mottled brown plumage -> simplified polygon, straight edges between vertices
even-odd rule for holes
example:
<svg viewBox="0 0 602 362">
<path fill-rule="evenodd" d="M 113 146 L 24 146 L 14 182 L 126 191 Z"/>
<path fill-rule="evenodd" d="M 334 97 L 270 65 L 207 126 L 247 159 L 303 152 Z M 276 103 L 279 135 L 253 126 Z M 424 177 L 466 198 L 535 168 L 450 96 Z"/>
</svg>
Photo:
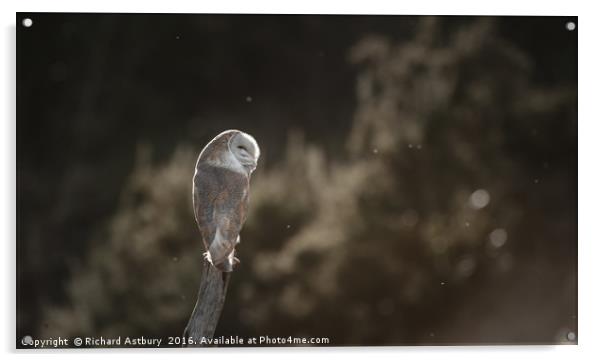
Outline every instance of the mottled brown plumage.
<svg viewBox="0 0 602 362">
<path fill-rule="evenodd" d="M 247 216 L 250 176 L 256 166 L 259 155 L 259 149 L 254 139 L 249 135 L 237 130 L 231 130 L 222 133 L 213 139 L 202 151 L 197 161 L 193 183 L 193 202 L 196 221 L 200 231 L 206 251 L 205 256 L 216 268 L 229 273 L 239 261 L 234 255 L 236 246 L 240 240 L 239 234 Z"/>
</svg>

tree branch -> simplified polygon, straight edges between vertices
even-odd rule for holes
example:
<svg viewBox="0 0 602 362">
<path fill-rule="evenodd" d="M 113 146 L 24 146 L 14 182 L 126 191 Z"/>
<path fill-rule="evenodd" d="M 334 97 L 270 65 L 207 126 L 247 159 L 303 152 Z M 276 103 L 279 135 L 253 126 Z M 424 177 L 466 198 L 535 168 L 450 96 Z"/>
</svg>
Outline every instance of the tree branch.
<svg viewBox="0 0 602 362">
<path fill-rule="evenodd" d="M 202 337 L 211 338 L 213 337 L 224 304 L 231 273 L 222 272 L 205 260 L 196 304 L 184 332 L 184 338 L 192 337 L 197 344 Z"/>
</svg>

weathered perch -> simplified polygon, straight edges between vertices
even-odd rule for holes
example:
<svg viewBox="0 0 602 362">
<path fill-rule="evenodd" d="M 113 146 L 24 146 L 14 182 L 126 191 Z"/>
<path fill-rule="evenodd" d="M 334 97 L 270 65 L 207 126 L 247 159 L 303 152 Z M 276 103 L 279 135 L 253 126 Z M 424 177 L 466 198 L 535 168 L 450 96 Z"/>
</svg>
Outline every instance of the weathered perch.
<svg viewBox="0 0 602 362">
<path fill-rule="evenodd" d="M 196 303 L 188 323 L 184 331 L 184 338 L 189 339 L 191 336 L 197 344 L 203 337 L 212 338 L 218 323 L 225 300 L 230 277 L 230 273 L 223 272 L 214 267 L 205 260 L 203 266 L 203 271 Z M 195 345 L 186 345 L 190 347 Z"/>
</svg>

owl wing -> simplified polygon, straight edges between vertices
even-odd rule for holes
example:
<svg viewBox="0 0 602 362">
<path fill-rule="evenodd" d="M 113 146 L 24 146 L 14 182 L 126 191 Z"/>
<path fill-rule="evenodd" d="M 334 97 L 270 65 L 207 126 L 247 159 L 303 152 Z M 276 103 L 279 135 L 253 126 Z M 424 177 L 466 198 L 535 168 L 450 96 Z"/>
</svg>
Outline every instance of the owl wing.
<svg viewBox="0 0 602 362">
<path fill-rule="evenodd" d="M 212 263 L 217 266 L 226 260 L 235 248 L 241 228 L 246 219 L 248 204 L 248 180 L 245 175 L 222 168 L 205 164 L 197 165 L 197 170 L 193 182 L 193 201 L 196 221 L 202 236 L 205 247 L 209 253 Z"/>
</svg>

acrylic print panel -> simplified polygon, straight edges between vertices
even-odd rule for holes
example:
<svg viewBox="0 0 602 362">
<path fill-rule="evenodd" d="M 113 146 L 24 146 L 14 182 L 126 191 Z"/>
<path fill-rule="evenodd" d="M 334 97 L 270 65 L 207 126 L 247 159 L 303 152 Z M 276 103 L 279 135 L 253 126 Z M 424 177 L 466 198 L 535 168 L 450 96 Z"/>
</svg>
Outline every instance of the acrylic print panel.
<svg viewBox="0 0 602 362">
<path fill-rule="evenodd" d="M 221 346 L 365 346 L 531 344 L 577 344 L 577 17 L 385 16 L 17 13 L 17 348 L 58 348 Z"/>
</svg>

